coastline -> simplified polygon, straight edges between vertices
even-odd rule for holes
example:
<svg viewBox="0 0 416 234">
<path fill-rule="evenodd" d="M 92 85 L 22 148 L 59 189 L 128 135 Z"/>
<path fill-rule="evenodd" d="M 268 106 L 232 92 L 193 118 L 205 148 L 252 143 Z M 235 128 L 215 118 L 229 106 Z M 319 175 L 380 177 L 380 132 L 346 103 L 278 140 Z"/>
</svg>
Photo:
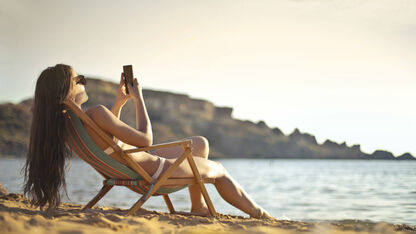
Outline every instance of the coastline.
<svg viewBox="0 0 416 234">
<path fill-rule="evenodd" d="M 29 232 L 46 233 L 112 233 L 121 231 L 125 233 L 216 233 L 229 233 L 233 232 L 244 233 L 416 233 L 416 226 L 400 224 L 392 224 L 384 222 L 348 221 L 330 222 L 307 222 L 283 220 L 275 221 L 268 221 L 221 214 L 217 217 L 204 217 L 191 215 L 173 214 L 142 209 L 132 216 L 123 216 L 125 210 L 113 207 L 95 207 L 82 212 L 82 205 L 71 203 L 62 203 L 55 211 L 40 211 L 39 208 L 31 207 L 29 201 L 22 194 L 11 193 L 0 195 L 0 233 L 25 233 Z"/>
</svg>

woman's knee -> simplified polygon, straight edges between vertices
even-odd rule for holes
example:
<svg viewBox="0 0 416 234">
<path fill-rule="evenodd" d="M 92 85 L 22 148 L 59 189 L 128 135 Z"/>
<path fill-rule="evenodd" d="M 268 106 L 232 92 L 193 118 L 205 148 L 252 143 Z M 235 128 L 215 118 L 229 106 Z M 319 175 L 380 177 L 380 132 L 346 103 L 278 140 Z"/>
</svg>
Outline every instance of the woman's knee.
<svg viewBox="0 0 416 234">
<path fill-rule="evenodd" d="M 201 176 L 205 178 L 218 178 L 222 177 L 227 174 L 224 168 L 221 163 L 218 162 L 197 157 L 198 158 L 194 158 L 196 165 L 197 163 L 197 168 Z M 193 174 L 190 168 L 189 169 L 189 173 L 191 173 L 190 177 L 194 175 Z M 187 162 L 185 162 L 186 166 L 184 167 L 188 167 Z"/>
<path fill-rule="evenodd" d="M 223 165 L 219 162 L 215 161 L 217 163 L 219 172 L 223 175 L 227 174 L 226 173 L 226 170 Z"/>
<path fill-rule="evenodd" d="M 224 177 L 226 175 L 226 171 L 222 164 L 219 162 L 207 160 L 211 162 L 210 167 L 210 168 L 207 174 L 208 177 L 219 178 Z"/>
<path fill-rule="evenodd" d="M 191 143 L 192 148 L 192 152 L 194 156 L 205 158 L 208 158 L 209 152 L 209 144 L 208 139 L 202 136 L 192 136 L 185 139 L 191 139 L 192 141 L 192 145 Z"/>
</svg>

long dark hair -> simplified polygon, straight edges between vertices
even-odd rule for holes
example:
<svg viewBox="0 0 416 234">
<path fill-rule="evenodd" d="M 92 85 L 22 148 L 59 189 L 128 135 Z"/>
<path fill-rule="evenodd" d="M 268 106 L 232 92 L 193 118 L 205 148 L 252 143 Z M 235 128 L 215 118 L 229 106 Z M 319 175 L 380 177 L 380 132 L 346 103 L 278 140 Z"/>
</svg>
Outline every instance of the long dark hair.
<svg viewBox="0 0 416 234">
<path fill-rule="evenodd" d="M 74 84 L 71 79 L 72 73 L 72 68 L 64 64 L 57 64 L 56 66 L 46 68 L 40 75 L 37 81 L 33 105 L 32 110 L 33 114 L 30 132 L 30 137 L 26 161 L 23 169 L 25 178 L 24 183 L 24 195 L 28 195 L 32 199 L 31 204 L 42 208 L 48 203 L 48 209 L 57 207 L 61 202 L 59 190 L 63 187 L 66 194 L 65 171 L 65 163 L 67 159 L 71 157 L 71 152 L 65 143 L 68 135 L 68 120 L 63 112 L 65 107 L 63 102 L 73 89 Z"/>
</svg>

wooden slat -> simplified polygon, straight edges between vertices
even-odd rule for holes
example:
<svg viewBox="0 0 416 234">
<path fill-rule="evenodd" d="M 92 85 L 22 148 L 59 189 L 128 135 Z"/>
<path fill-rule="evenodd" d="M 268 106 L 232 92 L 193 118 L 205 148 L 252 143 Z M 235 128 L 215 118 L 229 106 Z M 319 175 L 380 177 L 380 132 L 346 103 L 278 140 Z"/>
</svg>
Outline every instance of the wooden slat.
<svg viewBox="0 0 416 234">
<path fill-rule="evenodd" d="M 164 186 L 169 185 L 167 186 L 176 185 L 191 185 L 196 184 L 196 182 L 194 178 L 170 178 L 166 180 L 161 186 Z M 212 184 L 215 183 L 215 178 L 203 178 L 203 182 Z M 144 185 L 148 186 L 149 184 L 142 180 L 138 182 L 144 186 Z"/>
<path fill-rule="evenodd" d="M 195 179 L 193 178 L 169 178 L 171 179 L 167 179 L 167 181 L 161 186 L 166 185 L 176 185 L 189 184 L 191 185 L 196 183 Z M 211 184 L 215 183 L 215 178 L 203 178 L 203 182 L 206 183 L 211 183 Z"/>
<path fill-rule="evenodd" d="M 138 148 L 135 148 L 122 151 L 126 153 L 131 153 L 143 151 L 153 150 L 161 148 L 164 148 L 176 146 L 185 144 L 189 144 L 192 143 L 192 140 L 185 140 L 181 141 L 178 141 L 165 143 L 157 144 L 150 146 Z"/>
</svg>

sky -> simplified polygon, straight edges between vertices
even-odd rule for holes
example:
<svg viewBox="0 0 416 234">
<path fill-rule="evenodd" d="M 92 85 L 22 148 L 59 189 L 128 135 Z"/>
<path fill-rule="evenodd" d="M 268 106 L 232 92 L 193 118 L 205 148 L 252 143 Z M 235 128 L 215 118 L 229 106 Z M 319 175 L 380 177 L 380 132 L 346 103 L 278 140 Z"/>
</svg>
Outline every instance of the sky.
<svg viewBox="0 0 416 234">
<path fill-rule="evenodd" d="M 33 96 L 37 77 L 44 68 L 60 63 L 70 64 L 78 73 L 97 77 L 118 83 L 123 64 L 132 64 L 135 74 L 143 88 L 187 94 L 192 98 L 204 99 L 212 102 L 216 105 L 234 107 L 232 117 L 256 122 L 262 120 L 270 127 L 278 127 L 287 135 L 295 129 L 315 135 L 319 144 L 328 139 L 341 143 L 345 141 L 347 145 L 360 144 L 363 152 L 370 153 L 377 149 L 387 150 L 397 156 L 407 152 L 416 156 L 416 93 L 416 0 L 253 0 L 125 1 L 78 1 L 52 1 L 0 0 L 0 102 L 17 102 Z"/>
</svg>

